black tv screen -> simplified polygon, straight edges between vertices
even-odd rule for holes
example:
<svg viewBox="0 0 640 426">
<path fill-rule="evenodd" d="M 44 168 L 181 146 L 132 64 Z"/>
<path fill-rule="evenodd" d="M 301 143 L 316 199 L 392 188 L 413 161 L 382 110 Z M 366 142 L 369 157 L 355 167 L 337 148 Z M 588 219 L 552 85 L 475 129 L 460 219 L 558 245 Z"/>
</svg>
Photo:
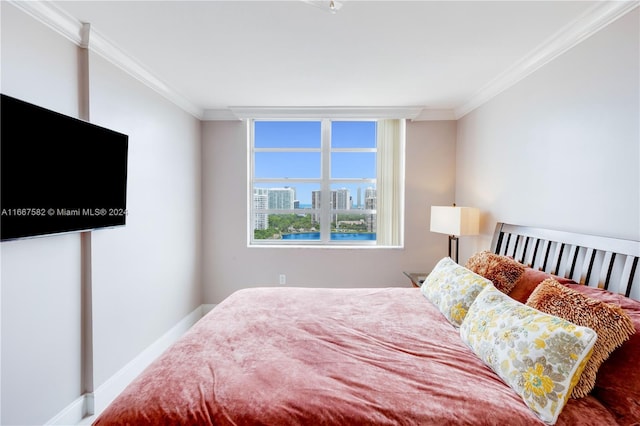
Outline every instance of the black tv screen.
<svg viewBox="0 0 640 426">
<path fill-rule="evenodd" d="M 30 237 L 125 225 L 127 213 L 126 202 L 128 136 L 123 134 L 1 94 L 0 146 L 1 176 L 0 186 L 0 232 L 2 241 Z"/>
</svg>

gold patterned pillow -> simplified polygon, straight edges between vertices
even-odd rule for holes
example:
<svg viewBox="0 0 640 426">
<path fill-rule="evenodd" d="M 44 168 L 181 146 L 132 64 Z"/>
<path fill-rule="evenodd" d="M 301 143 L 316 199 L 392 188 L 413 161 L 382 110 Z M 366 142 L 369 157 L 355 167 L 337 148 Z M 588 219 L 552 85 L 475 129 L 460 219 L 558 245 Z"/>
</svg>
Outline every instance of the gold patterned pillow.
<svg viewBox="0 0 640 426">
<path fill-rule="evenodd" d="M 438 262 L 421 287 L 421 291 L 425 297 L 437 306 L 440 311 L 455 327 L 459 327 L 466 315 L 468 309 L 482 289 L 492 283 L 486 279 L 453 261 L 452 259 L 447 257 Z"/>
<path fill-rule="evenodd" d="M 471 306 L 460 328 L 461 339 L 514 390 L 537 416 L 547 424 L 555 424 L 582 372 L 591 355 L 597 336 L 596 332 L 589 328 L 576 325 L 561 318 L 544 313 L 515 301 L 491 285 L 482 291 Z"/>
<path fill-rule="evenodd" d="M 561 317 L 576 324 L 591 328 L 597 332 L 598 338 L 593 350 L 593 354 L 571 396 L 575 398 L 581 398 L 587 395 L 595 386 L 597 372 L 601 365 L 617 347 L 621 346 L 635 331 L 632 321 L 622 308 L 614 305 L 591 298 L 581 293 L 564 286 L 553 279 L 546 279 L 535 289 L 527 301 L 527 305 L 544 312 Z"/>
</svg>

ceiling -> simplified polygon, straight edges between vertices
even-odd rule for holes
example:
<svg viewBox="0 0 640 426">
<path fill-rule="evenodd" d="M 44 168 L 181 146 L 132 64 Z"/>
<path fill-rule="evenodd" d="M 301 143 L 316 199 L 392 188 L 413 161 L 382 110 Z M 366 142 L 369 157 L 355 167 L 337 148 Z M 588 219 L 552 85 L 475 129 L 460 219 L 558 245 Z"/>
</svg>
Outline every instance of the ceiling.
<svg viewBox="0 0 640 426">
<path fill-rule="evenodd" d="M 309 107 L 417 107 L 420 114 L 459 117 L 579 41 L 585 26 L 597 30 L 590 21 L 602 14 L 602 2 L 565 1 L 373 1 L 343 0 L 341 8 L 335 15 L 302 1 L 59 1 L 52 3 L 57 12 L 80 22 L 91 24 L 91 40 L 100 39 L 122 58 L 164 91 L 201 117 L 220 117 L 241 107 L 273 107 L 286 108 Z"/>
</svg>

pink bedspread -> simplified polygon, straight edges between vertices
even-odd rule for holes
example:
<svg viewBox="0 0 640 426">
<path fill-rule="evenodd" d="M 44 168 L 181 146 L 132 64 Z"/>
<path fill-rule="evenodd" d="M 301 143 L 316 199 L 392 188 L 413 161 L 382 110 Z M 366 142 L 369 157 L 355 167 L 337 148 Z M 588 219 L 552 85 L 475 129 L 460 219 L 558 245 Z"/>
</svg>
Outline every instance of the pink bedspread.
<svg viewBox="0 0 640 426">
<path fill-rule="evenodd" d="M 352 289 L 256 288 L 236 292 L 203 318 L 178 342 L 151 365 L 96 420 L 95 425 L 179 424 L 184 425 L 396 425 L 533 425 L 542 424 L 515 393 L 506 385 L 465 346 L 458 333 L 416 288 Z M 611 414 L 593 396 L 570 401 L 558 420 L 557 425 L 603 425 L 616 424 Z"/>
</svg>

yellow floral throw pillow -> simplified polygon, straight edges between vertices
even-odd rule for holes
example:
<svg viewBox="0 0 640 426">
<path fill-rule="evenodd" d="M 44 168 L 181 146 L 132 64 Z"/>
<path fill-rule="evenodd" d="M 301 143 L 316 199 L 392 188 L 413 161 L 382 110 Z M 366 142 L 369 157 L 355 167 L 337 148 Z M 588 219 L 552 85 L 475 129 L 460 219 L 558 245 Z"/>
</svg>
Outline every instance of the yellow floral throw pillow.
<svg viewBox="0 0 640 426">
<path fill-rule="evenodd" d="M 561 318 L 544 313 L 515 301 L 492 286 L 482 291 L 471 306 L 465 319 L 460 328 L 461 339 L 518 394 L 522 397 L 527 406 L 543 421 L 548 424 L 555 424 L 582 372 L 591 355 L 597 336 L 596 332 L 589 328 L 576 325 Z"/>
<path fill-rule="evenodd" d="M 440 311 L 455 327 L 459 327 L 465 317 L 470 306 L 481 291 L 487 286 L 491 285 L 490 281 L 462 266 L 453 261 L 451 258 L 446 257 L 438 262 L 421 287 L 421 291 L 425 297 L 438 307 Z"/>
</svg>

